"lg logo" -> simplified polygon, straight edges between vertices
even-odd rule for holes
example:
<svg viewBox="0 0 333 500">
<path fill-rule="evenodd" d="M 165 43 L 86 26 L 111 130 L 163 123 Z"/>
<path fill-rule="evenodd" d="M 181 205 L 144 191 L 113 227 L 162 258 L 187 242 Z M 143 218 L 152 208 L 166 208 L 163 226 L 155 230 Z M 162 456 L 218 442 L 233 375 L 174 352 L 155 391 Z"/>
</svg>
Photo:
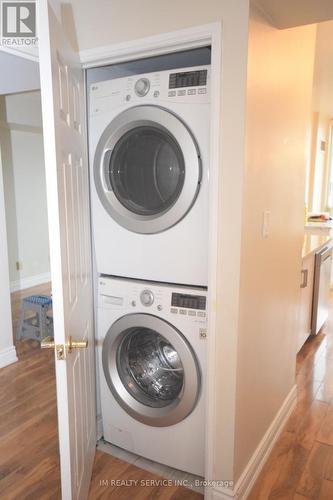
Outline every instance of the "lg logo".
<svg viewBox="0 0 333 500">
<path fill-rule="evenodd" d="M 2 38 L 17 37 L 25 38 L 36 37 L 36 2 L 20 2 L 4 1 L 1 2 L 2 20 Z"/>
</svg>

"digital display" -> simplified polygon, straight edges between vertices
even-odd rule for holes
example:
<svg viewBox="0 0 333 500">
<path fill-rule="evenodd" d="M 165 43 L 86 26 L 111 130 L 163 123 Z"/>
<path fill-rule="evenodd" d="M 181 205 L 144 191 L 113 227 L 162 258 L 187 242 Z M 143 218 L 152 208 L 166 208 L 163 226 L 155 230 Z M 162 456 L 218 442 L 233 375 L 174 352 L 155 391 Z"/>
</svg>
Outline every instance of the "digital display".
<svg viewBox="0 0 333 500">
<path fill-rule="evenodd" d="M 204 296 L 191 295 L 175 293 L 172 293 L 172 300 L 171 304 L 173 307 L 186 308 L 192 309 L 205 310 L 206 308 L 206 297 Z"/>
<path fill-rule="evenodd" d="M 181 88 L 182 87 L 205 86 L 207 83 L 207 70 L 200 70 L 196 71 L 192 71 L 179 73 L 174 73 L 170 74 L 169 79 L 169 89 Z"/>
</svg>

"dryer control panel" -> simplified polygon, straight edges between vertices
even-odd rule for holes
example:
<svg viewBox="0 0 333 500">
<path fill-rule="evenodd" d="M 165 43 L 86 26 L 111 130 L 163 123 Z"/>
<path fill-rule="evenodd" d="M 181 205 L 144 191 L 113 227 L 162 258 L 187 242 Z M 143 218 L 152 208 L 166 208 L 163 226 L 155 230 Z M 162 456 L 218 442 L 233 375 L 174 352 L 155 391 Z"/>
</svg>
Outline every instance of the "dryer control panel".
<svg viewBox="0 0 333 500">
<path fill-rule="evenodd" d="M 189 68 L 170 70 L 166 70 L 158 72 L 136 75 L 105 81 L 95 83 L 90 86 L 90 114 L 94 115 L 108 110 L 125 103 L 129 105 L 136 105 L 151 102 L 156 103 L 161 102 L 208 103 L 210 91 L 210 66 L 202 66 Z"/>
</svg>

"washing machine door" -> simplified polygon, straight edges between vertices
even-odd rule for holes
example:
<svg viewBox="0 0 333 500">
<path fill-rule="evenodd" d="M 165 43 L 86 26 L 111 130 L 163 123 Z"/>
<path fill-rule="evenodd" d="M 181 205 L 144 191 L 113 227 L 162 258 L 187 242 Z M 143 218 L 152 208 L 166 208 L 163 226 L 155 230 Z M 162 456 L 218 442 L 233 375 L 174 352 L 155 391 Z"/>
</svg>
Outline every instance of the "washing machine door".
<svg viewBox="0 0 333 500">
<path fill-rule="evenodd" d="M 155 316 L 141 313 L 125 315 L 115 322 L 109 330 L 103 343 L 102 354 L 102 363 L 107 384 L 115 398 L 125 411 L 138 421 L 151 426 L 169 426 L 181 421 L 192 412 L 196 404 L 200 389 L 200 374 L 196 357 L 190 345 L 183 335 L 173 326 L 167 322 Z"/>
<path fill-rule="evenodd" d="M 128 230 L 139 233 L 158 233 L 174 225 L 183 218 L 190 209 L 198 194 L 201 178 L 201 161 L 198 147 L 192 134 L 186 125 L 172 113 L 158 106 L 143 105 L 131 108 L 118 115 L 108 126 L 102 135 L 97 147 L 94 160 L 94 176 L 97 193 L 104 207 L 112 218 Z"/>
</svg>

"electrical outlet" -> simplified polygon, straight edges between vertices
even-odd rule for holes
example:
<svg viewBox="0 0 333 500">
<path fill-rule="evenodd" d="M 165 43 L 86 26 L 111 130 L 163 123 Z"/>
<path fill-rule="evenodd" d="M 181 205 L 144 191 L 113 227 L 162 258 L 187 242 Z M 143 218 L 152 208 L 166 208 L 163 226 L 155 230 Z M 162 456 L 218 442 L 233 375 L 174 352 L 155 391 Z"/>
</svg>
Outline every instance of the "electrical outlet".
<svg viewBox="0 0 333 500">
<path fill-rule="evenodd" d="M 16 270 L 18 271 L 23 269 L 23 263 L 20 261 L 16 261 Z"/>
</svg>

